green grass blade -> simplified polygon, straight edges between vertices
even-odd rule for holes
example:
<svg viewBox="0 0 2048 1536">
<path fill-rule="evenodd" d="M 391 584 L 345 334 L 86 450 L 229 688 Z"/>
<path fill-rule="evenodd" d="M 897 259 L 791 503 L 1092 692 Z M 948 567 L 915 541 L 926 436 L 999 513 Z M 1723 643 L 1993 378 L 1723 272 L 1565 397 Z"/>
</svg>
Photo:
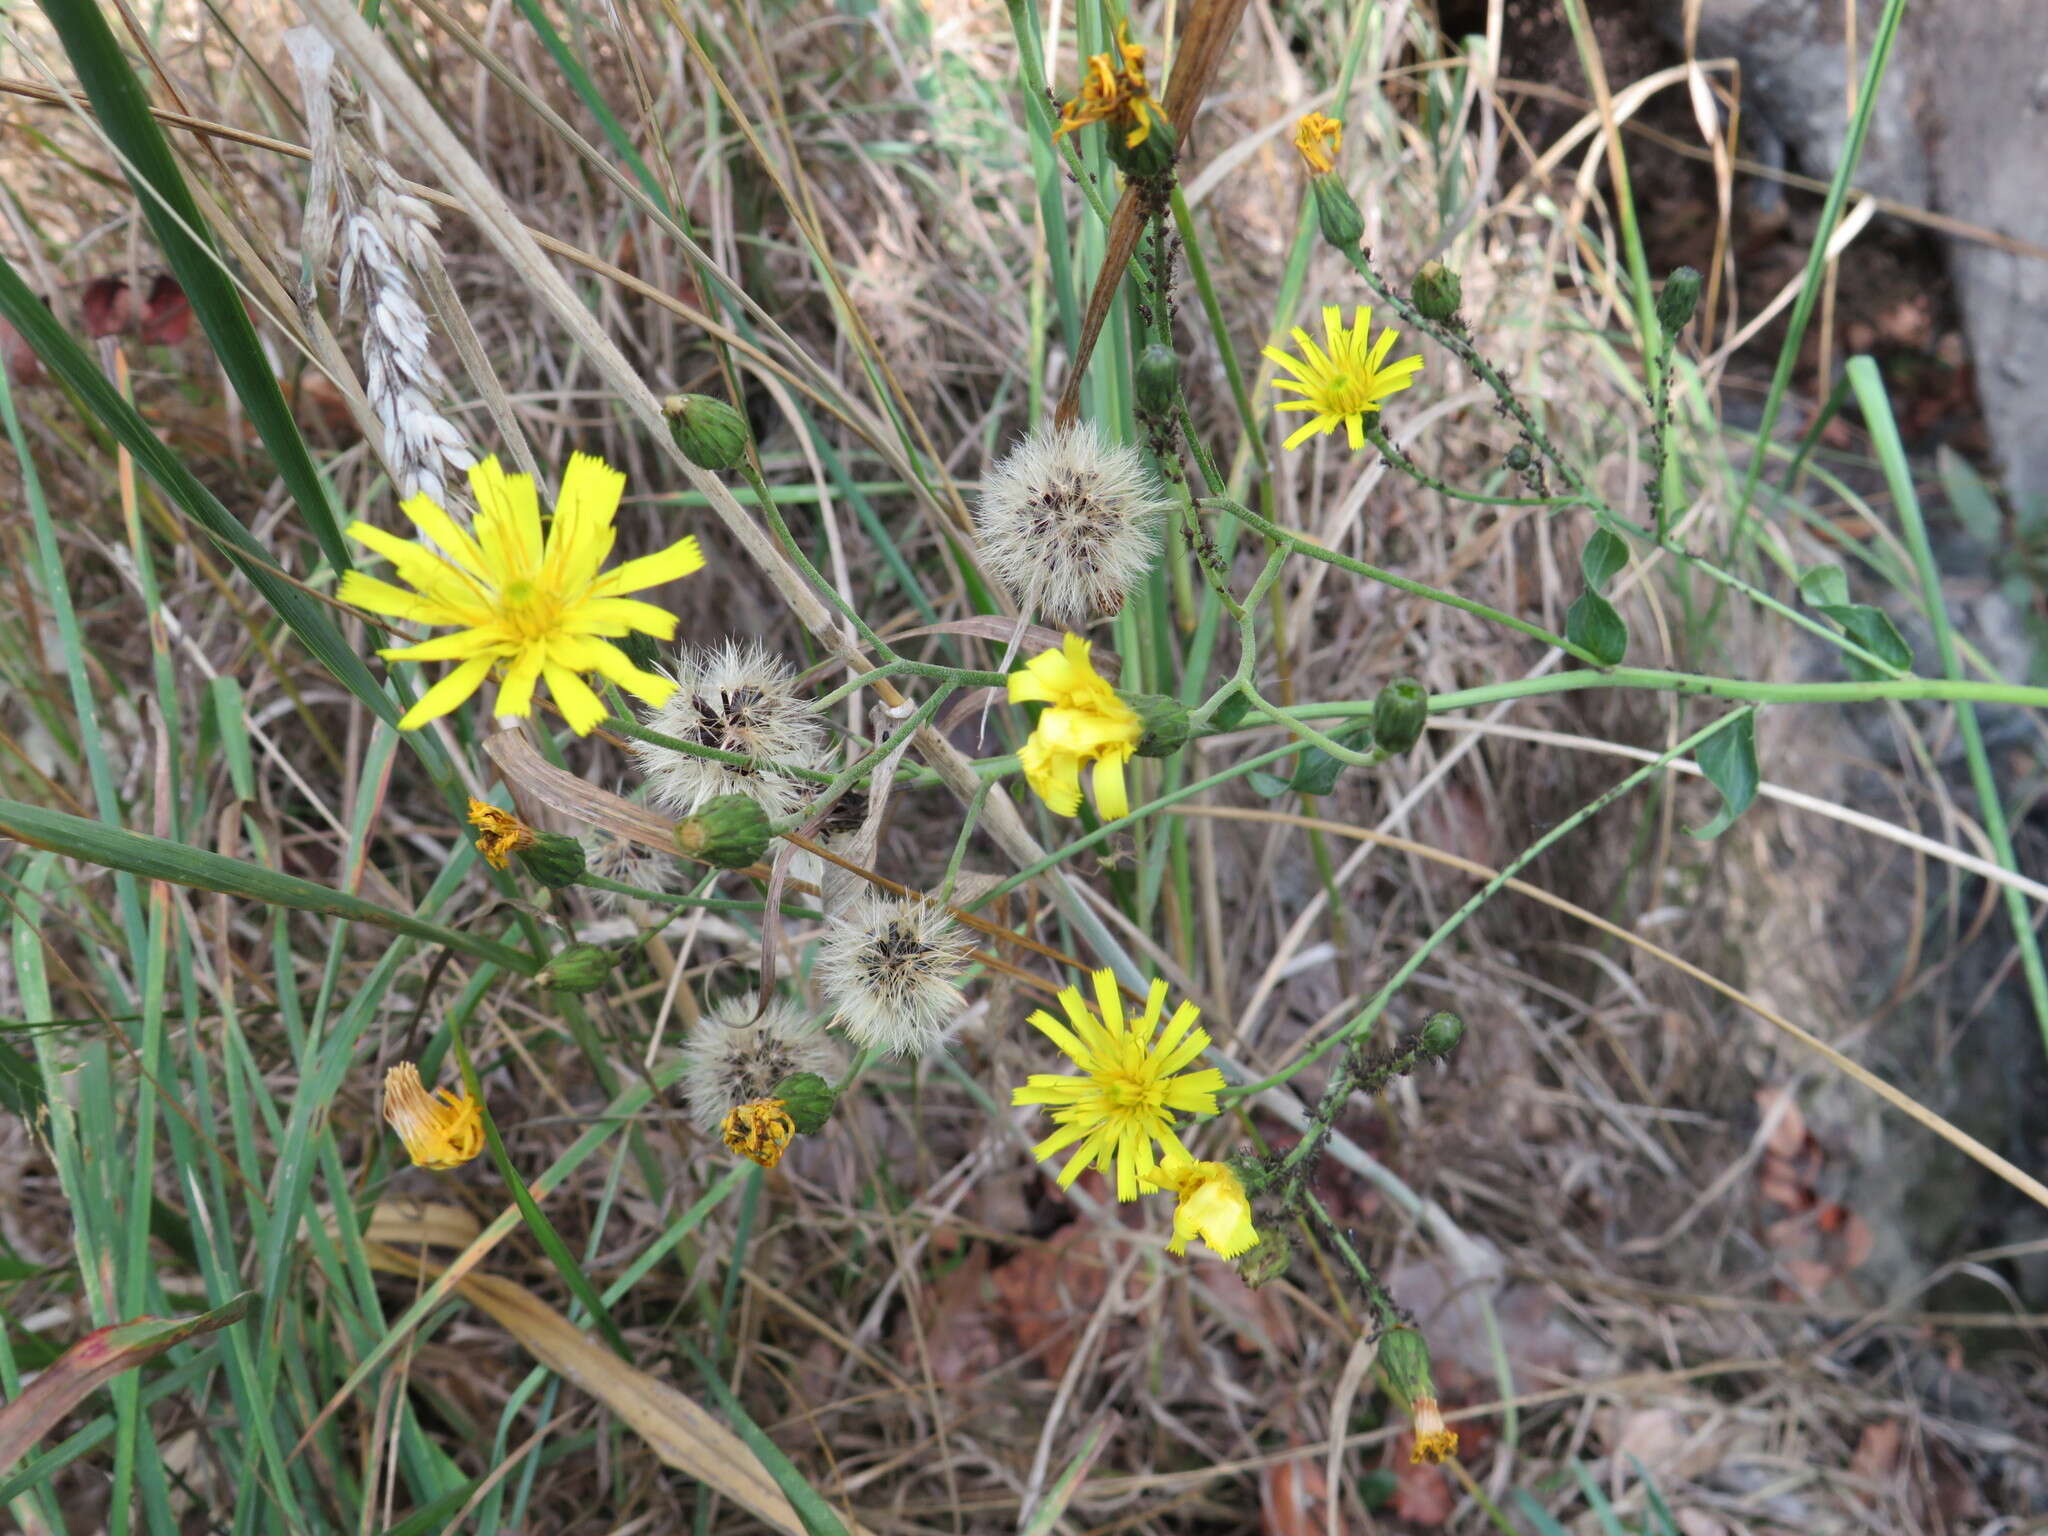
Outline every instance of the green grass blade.
<svg viewBox="0 0 2048 1536">
<path fill-rule="evenodd" d="M 1921 583 L 1926 614 L 1933 629 L 1944 674 L 1952 680 L 1963 676 L 1957 643 L 1947 615 L 1938 572 L 1905 453 L 1877 365 L 1871 357 L 1859 355 L 1847 364 L 1847 376 L 1864 417 L 1902 523 Z M 2000 790 L 1987 753 L 1975 708 L 1965 700 L 1954 704 L 1972 783 L 1979 801 L 1979 812 L 1997 860 L 2006 870 L 2017 872 L 2016 858 Z M 2044 1047 L 2048 1049 L 2048 977 L 2026 895 L 2009 885 L 2003 893 Z"/>
<path fill-rule="evenodd" d="M 152 879 L 360 922 L 450 948 L 527 976 L 538 970 L 542 962 L 506 945 L 455 930 L 319 884 L 211 852 L 10 800 L 0 800 L 0 834 L 40 847 Z"/>
<path fill-rule="evenodd" d="M 104 132 L 118 151 L 158 243 L 246 411 L 328 562 L 340 572 L 353 565 L 327 493 L 238 292 L 210 238 L 207 224 L 152 113 L 148 97 L 95 0 L 42 0 L 42 7 L 74 68 Z"/>
<path fill-rule="evenodd" d="M 399 712 L 380 684 L 344 638 L 325 607 L 285 575 L 270 554 L 169 449 L 105 377 L 91 357 L 26 284 L 11 263 L 0 254 L 0 315 L 12 324 L 44 364 L 78 396 L 89 413 L 121 444 L 178 508 L 200 525 L 248 578 L 282 620 L 349 691 L 385 720 L 395 725 Z"/>
</svg>

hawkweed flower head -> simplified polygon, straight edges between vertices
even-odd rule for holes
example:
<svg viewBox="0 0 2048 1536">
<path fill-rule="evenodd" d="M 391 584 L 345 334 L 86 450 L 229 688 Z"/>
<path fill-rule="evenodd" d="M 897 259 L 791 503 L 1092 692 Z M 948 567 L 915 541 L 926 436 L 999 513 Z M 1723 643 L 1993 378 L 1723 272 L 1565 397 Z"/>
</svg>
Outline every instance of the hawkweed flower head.
<svg viewBox="0 0 2048 1536">
<path fill-rule="evenodd" d="M 809 1072 L 829 1078 L 837 1065 L 830 1044 L 810 1026 L 803 1010 L 785 999 L 773 997 L 759 1019 L 754 1018 L 760 998 L 752 991 L 728 995 L 711 1003 L 685 1045 L 684 1098 L 695 1120 L 706 1131 L 716 1131 L 737 1106 L 772 1097 L 776 1086 L 792 1075 Z"/>
<path fill-rule="evenodd" d="M 1457 1433 L 1446 1425 L 1437 1400 L 1433 1397 L 1418 1397 L 1412 1403 L 1414 1441 L 1411 1453 L 1411 1464 L 1440 1464 L 1456 1454 L 1459 1443 Z"/>
<path fill-rule="evenodd" d="M 1169 1153 L 1156 1169 L 1144 1176 L 1144 1183 L 1177 1194 L 1169 1254 L 1184 1255 L 1189 1238 L 1197 1236 L 1222 1258 L 1232 1259 L 1248 1251 L 1261 1240 L 1254 1226 L 1250 1204 L 1240 1177 L 1226 1163 L 1196 1160 L 1183 1154 Z"/>
<path fill-rule="evenodd" d="M 830 763 L 828 736 L 812 700 L 797 689 L 792 671 L 757 644 L 742 645 L 729 640 L 719 646 L 681 651 L 667 674 L 674 688 L 658 708 L 642 713 L 647 729 L 696 745 L 758 759 L 758 766 L 728 763 L 645 742 L 634 742 L 633 755 L 655 803 L 676 816 L 690 816 L 716 796 L 738 794 L 753 800 L 773 819 L 786 818 L 804 805 L 811 792 L 801 776 L 776 769 L 824 770 Z"/>
<path fill-rule="evenodd" d="M 1099 121 L 1108 123 L 1122 149 L 1132 152 L 1143 147 L 1156 131 L 1169 143 L 1167 163 L 1171 161 L 1172 128 L 1163 110 L 1152 97 L 1145 73 L 1145 48 L 1129 43 L 1127 23 L 1118 23 L 1115 51 L 1090 56 L 1084 64 L 1081 88 L 1076 97 L 1064 104 L 1054 139 Z"/>
<path fill-rule="evenodd" d="M 584 678 L 595 672 L 650 705 L 659 705 L 675 690 L 672 681 L 637 668 L 612 641 L 636 631 L 670 639 L 678 622 L 672 613 L 626 595 L 691 574 L 704 565 L 694 537 L 605 571 L 615 540 L 614 517 L 626 478 L 596 457 L 577 453 L 570 458 L 552 518 L 543 525 L 533 479 L 505 473 L 494 456 L 470 467 L 468 478 L 480 509 L 471 531 L 423 494 L 399 506 L 423 538 L 412 543 L 358 520 L 348 534 L 390 560 L 402 586 L 354 570 L 342 577 L 340 600 L 380 616 L 451 628 L 454 632 L 416 644 L 379 650 L 385 659 L 457 662 L 400 720 L 400 729 L 413 729 L 464 704 L 496 667 L 504 666 L 493 709 L 498 716 L 530 716 L 537 684 L 544 680 L 571 729 L 586 735 L 608 712 Z"/>
<path fill-rule="evenodd" d="M 918 898 L 895 898 L 871 891 L 859 898 L 848 917 L 837 921 L 821 945 L 815 973 L 822 991 L 835 1008 L 839 1025 L 861 1046 L 900 1055 L 922 1056 L 937 1046 L 962 1009 L 963 999 L 957 981 L 969 963 L 971 945 L 964 930 L 937 904 Z"/>
<path fill-rule="evenodd" d="M 1342 121 L 1318 112 L 1312 112 L 1300 118 L 1293 143 L 1311 177 L 1326 175 L 1334 170 L 1336 154 L 1342 151 Z"/>
<path fill-rule="evenodd" d="M 1301 354 L 1300 358 L 1268 345 L 1262 354 L 1295 376 L 1274 381 L 1274 387 L 1303 397 L 1276 403 L 1276 411 L 1313 412 L 1310 420 L 1286 439 L 1283 447 L 1291 450 L 1311 436 L 1345 428 L 1351 450 L 1363 449 L 1365 418 L 1377 414 L 1387 396 L 1411 386 L 1424 361 L 1418 353 L 1389 363 L 1386 359 L 1398 336 L 1392 328 L 1384 329 L 1375 342 L 1371 336 L 1371 309 L 1356 307 L 1351 327 L 1344 328 L 1337 305 L 1323 308 L 1326 347 L 1318 347 L 1306 331 L 1296 326 L 1291 333 Z"/>
<path fill-rule="evenodd" d="M 765 1098 L 735 1106 L 724 1118 L 720 1126 L 721 1137 L 729 1150 L 765 1168 L 775 1168 L 796 1133 L 795 1123 L 780 1099 Z"/>
<path fill-rule="evenodd" d="M 1063 426 L 1043 424 L 1018 443 L 984 478 L 976 515 L 977 543 L 984 569 L 1004 585 L 1021 606 L 1064 626 L 1116 614 L 1130 591 L 1151 568 L 1158 550 L 1160 520 L 1168 504 L 1135 447 L 1110 442 L 1092 422 Z"/>
<path fill-rule="evenodd" d="M 1075 816 L 1081 801 L 1080 770 L 1083 763 L 1094 763 L 1093 785 L 1098 814 L 1105 820 L 1118 819 L 1130 810 L 1123 769 L 1145 735 L 1143 720 L 1092 667 L 1089 642 L 1068 633 L 1060 649 L 1045 651 L 1009 677 L 1009 698 L 1013 703 L 1036 702 L 1046 704 L 1019 756 L 1029 786 L 1057 816 Z"/>
<path fill-rule="evenodd" d="M 1210 1036 L 1196 1025 L 1199 1009 L 1184 1001 L 1160 1028 L 1168 990 L 1164 980 L 1152 981 L 1143 1015 L 1128 1020 L 1112 972 L 1093 972 L 1094 1010 L 1073 985 L 1058 994 L 1065 1022 L 1043 1010 L 1033 1013 L 1030 1022 L 1077 1065 L 1082 1075 L 1034 1074 L 1013 1093 L 1012 1104 L 1045 1106 L 1059 1128 L 1033 1149 L 1041 1161 L 1071 1146 L 1076 1148 L 1057 1179 L 1065 1188 L 1089 1165 L 1106 1174 L 1114 1166 L 1118 1200 L 1137 1199 L 1142 1184 L 1159 1166 L 1155 1142 L 1172 1158 L 1193 1161 L 1174 1131 L 1176 1114 L 1209 1115 L 1218 1111 L 1216 1094 L 1226 1083 L 1219 1068 L 1188 1069 L 1210 1045 Z"/>
<path fill-rule="evenodd" d="M 402 1061 L 387 1072 L 384 1093 L 384 1116 L 399 1136 L 415 1166 L 442 1171 L 452 1169 L 475 1158 L 486 1144 L 480 1105 L 466 1094 L 443 1087 L 428 1093 L 415 1063 Z"/>
<path fill-rule="evenodd" d="M 536 832 L 512 813 L 472 797 L 468 801 L 468 821 L 477 830 L 476 849 L 490 866 L 501 871 L 507 868 L 512 855 L 533 846 L 536 840 Z"/>
</svg>

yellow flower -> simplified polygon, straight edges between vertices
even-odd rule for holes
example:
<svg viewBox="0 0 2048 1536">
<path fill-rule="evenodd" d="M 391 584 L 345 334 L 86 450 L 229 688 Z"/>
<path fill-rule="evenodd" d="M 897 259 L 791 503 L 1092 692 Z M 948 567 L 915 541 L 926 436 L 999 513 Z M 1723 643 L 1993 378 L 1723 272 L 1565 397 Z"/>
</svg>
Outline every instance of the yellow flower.
<svg viewBox="0 0 2048 1536">
<path fill-rule="evenodd" d="M 1286 439 L 1284 447 L 1291 450 L 1312 435 L 1335 431 L 1341 423 L 1347 430 L 1350 448 L 1355 451 L 1364 447 L 1364 418 L 1378 412 L 1385 397 L 1409 387 L 1424 361 L 1418 353 L 1388 364 L 1385 360 L 1398 334 L 1390 328 L 1382 331 L 1376 343 L 1371 340 L 1371 309 L 1357 307 L 1351 327 L 1345 330 L 1337 305 L 1323 308 L 1327 353 L 1299 326 L 1291 332 L 1303 355 L 1300 359 L 1269 345 L 1262 355 L 1290 370 L 1297 377 L 1273 381 L 1275 388 L 1303 395 L 1303 399 L 1278 402 L 1276 410 L 1314 412 L 1313 419 Z"/>
<path fill-rule="evenodd" d="M 1411 1453 L 1411 1464 L 1439 1464 L 1456 1454 L 1458 1443 L 1457 1433 L 1447 1427 L 1436 1399 L 1432 1397 L 1419 1397 L 1413 1401 L 1414 1443 Z"/>
<path fill-rule="evenodd" d="M 1054 133 L 1054 139 L 1097 121 L 1108 121 L 1124 134 L 1124 145 L 1128 150 L 1140 147 L 1150 135 L 1154 124 L 1167 125 L 1165 114 L 1151 96 L 1144 72 L 1145 48 L 1129 43 L 1126 23 L 1117 24 L 1117 63 L 1112 65 L 1110 53 L 1095 54 L 1086 61 L 1080 94 L 1062 107 L 1060 123 Z"/>
<path fill-rule="evenodd" d="M 1119 1201 L 1135 1200 L 1142 1181 L 1158 1167 L 1152 1144 L 1158 1140 L 1171 1158 L 1192 1160 L 1173 1130 L 1175 1114 L 1208 1115 L 1217 1112 L 1216 1093 L 1226 1082 L 1219 1068 L 1184 1071 L 1210 1045 L 1210 1036 L 1195 1025 L 1200 1011 L 1184 1001 L 1159 1031 L 1168 985 L 1162 980 L 1152 981 L 1144 1014 L 1135 1022 L 1127 1021 L 1112 972 L 1102 969 L 1092 974 L 1097 1009 L 1090 1010 L 1077 987 L 1067 986 L 1059 995 L 1067 1025 L 1041 1009 L 1029 1021 L 1082 1069 L 1083 1077 L 1034 1073 L 1012 1096 L 1013 1105 L 1045 1105 L 1060 1128 L 1033 1149 L 1040 1161 L 1078 1142 L 1079 1148 L 1061 1171 L 1057 1182 L 1068 1187 L 1087 1165 L 1107 1174 L 1114 1162 Z"/>
<path fill-rule="evenodd" d="M 738 1105 L 725 1116 L 720 1134 L 729 1150 L 767 1168 L 775 1168 L 796 1132 L 794 1121 L 779 1098 L 766 1098 Z"/>
<path fill-rule="evenodd" d="M 615 541 L 614 518 L 625 477 L 591 455 L 572 454 L 551 520 L 544 530 L 532 477 L 506 474 L 493 456 L 468 471 L 480 510 L 471 533 L 425 495 L 415 496 L 400 505 L 424 539 L 412 543 L 358 520 L 348 534 L 390 560 L 403 586 L 351 571 L 338 588 L 341 600 L 378 615 L 456 629 L 455 633 L 378 652 L 387 659 L 459 662 L 400 719 L 401 729 L 413 729 L 462 705 L 498 663 L 506 664 L 493 708 L 496 715 L 530 716 L 536 684 L 543 679 L 573 730 L 586 735 L 608 712 L 583 677 L 594 672 L 654 706 L 675 690 L 673 682 L 638 668 L 610 640 L 636 631 L 669 640 L 676 630 L 674 614 L 626 595 L 696 572 L 704 563 L 696 539 L 686 537 L 662 551 L 601 571 Z"/>
<path fill-rule="evenodd" d="M 1300 155 L 1309 174 L 1317 176 L 1330 173 L 1334 168 L 1334 155 L 1341 151 L 1342 135 L 1342 122 L 1319 112 L 1311 112 L 1300 119 L 1293 144 Z"/>
<path fill-rule="evenodd" d="M 436 1170 L 450 1170 L 476 1157 L 485 1144 L 481 1107 L 465 1093 L 441 1087 L 428 1094 L 415 1063 L 402 1062 L 388 1070 L 384 1093 L 384 1116 L 404 1143 L 414 1165 Z"/>
<path fill-rule="evenodd" d="M 511 813 L 472 797 L 468 802 L 468 820 L 478 831 L 476 849 L 494 869 L 506 870 L 511 855 L 534 845 L 536 838 L 534 830 Z"/>
<path fill-rule="evenodd" d="M 1040 702 L 1046 705 L 1019 756 L 1028 784 L 1057 816 L 1075 816 L 1081 801 L 1080 768 L 1085 761 L 1095 762 L 1093 784 L 1098 814 L 1107 821 L 1129 814 L 1123 769 L 1144 733 L 1139 716 L 1092 667 L 1089 642 L 1068 633 L 1060 650 L 1043 652 L 1009 678 L 1009 698 L 1013 703 Z"/>
<path fill-rule="evenodd" d="M 1171 1153 L 1154 1172 L 1145 1175 L 1145 1182 L 1178 1195 L 1168 1253 L 1184 1255 L 1189 1238 L 1197 1236 L 1222 1258 L 1230 1259 L 1248 1251 L 1261 1240 L 1253 1224 L 1250 1205 L 1238 1175 L 1223 1162 L 1197 1161 L 1180 1153 Z"/>
</svg>

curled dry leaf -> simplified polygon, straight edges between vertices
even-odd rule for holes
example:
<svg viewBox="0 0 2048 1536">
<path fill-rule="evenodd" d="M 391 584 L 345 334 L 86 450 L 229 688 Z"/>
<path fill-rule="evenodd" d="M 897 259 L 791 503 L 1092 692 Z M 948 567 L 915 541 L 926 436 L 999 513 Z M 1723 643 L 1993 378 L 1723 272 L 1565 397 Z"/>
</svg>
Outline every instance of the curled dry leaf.
<svg viewBox="0 0 2048 1536">
<path fill-rule="evenodd" d="M 455 1280 L 454 1291 L 502 1326 L 545 1367 L 597 1399 L 627 1424 L 661 1461 L 706 1484 L 786 1536 L 807 1536 L 802 1520 L 746 1444 L 707 1411 L 673 1387 L 624 1360 L 580 1330 L 526 1288 L 497 1276 L 472 1271 Z M 373 1268 L 415 1279 L 436 1277 L 441 1267 L 379 1242 L 367 1242 L 364 1253 Z M 868 1536 L 865 1528 L 841 1514 L 850 1536 Z M 405 1223 L 408 1219 L 395 1212 L 392 1220 Z"/>
</svg>

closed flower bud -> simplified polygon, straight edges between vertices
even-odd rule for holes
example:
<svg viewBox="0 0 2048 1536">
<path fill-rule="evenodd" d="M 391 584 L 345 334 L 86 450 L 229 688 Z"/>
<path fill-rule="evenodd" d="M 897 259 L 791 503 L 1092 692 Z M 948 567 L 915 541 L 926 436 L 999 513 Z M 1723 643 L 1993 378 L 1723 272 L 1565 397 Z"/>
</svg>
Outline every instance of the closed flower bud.
<svg viewBox="0 0 2048 1536">
<path fill-rule="evenodd" d="M 836 1094 L 824 1078 L 813 1072 L 801 1072 L 784 1078 L 774 1087 L 771 1097 L 779 1101 L 792 1121 L 798 1134 L 811 1135 L 819 1131 L 831 1116 L 836 1102 Z"/>
<path fill-rule="evenodd" d="M 1701 274 L 1691 266 L 1680 266 L 1668 276 L 1656 304 L 1656 312 L 1661 330 L 1667 339 L 1676 336 L 1692 319 L 1699 299 L 1702 281 Z"/>
<path fill-rule="evenodd" d="M 661 643 L 652 635 L 637 631 L 615 639 L 611 642 L 625 653 L 634 666 L 644 671 L 655 671 L 665 659 L 665 650 Z"/>
<path fill-rule="evenodd" d="M 1137 755 L 1156 758 L 1170 757 L 1184 745 L 1190 737 L 1189 710 L 1178 700 L 1167 695 L 1118 693 L 1118 697 L 1138 715 L 1144 731 L 1136 747 Z"/>
<path fill-rule="evenodd" d="M 1362 215 L 1340 179 L 1334 175 L 1312 177 L 1309 186 L 1315 205 L 1320 231 L 1325 241 L 1333 247 L 1348 252 L 1356 251 L 1362 243 L 1365 231 Z"/>
<path fill-rule="evenodd" d="M 1507 453 L 1505 461 L 1508 468 L 1517 473 L 1526 472 L 1532 465 L 1532 456 L 1527 444 L 1517 442 Z"/>
<path fill-rule="evenodd" d="M 1285 1275 L 1293 1257 L 1291 1240 L 1284 1231 L 1269 1229 L 1261 1235 L 1259 1243 L 1236 1261 L 1238 1274 L 1248 1287 L 1256 1289 Z"/>
<path fill-rule="evenodd" d="M 1180 386 L 1181 366 L 1178 356 L 1169 344 L 1154 340 L 1143 348 L 1134 369 L 1135 401 L 1139 415 L 1160 417 L 1172 412 Z"/>
<path fill-rule="evenodd" d="M 724 869 L 746 868 L 760 861 L 771 838 L 769 818 L 760 805 L 746 795 L 730 794 L 714 797 L 678 825 L 675 834 L 676 847 L 684 854 Z"/>
<path fill-rule="evenodd" d="M 699 393 L 667 396 L 661 404 L 677 446 L 692 463 L 711 472 L 729 470 L 743 463 L 753 437 L 744 414 L 726 402 Z"/>
<path fill-rule="evenodd" d="M 1449 321 L 1456 316 L 1462 303 L 1462 284 L 1458 273 L 1440 261 L 1432 259 L 1426 262 L 1416 274 L 1411 285 L 1411 297 L 1416 307 L 1425 318 L 1437 322 Z"/>
<path fill-rule="evenodd" d="M 1435 1396 L 1431 1353 L 1421 1333 L 1413 1328 L 1396 1327 L 1385 1330 L 1380 1339 L 1378 1359 L 1381 1369 L 1400 1396 L 1410 1401 Z"/>
<path fill-rule="evenodd" d="M 1127 136 L 1112 132 L 1108 135 L 1107 147 L 1111 160 L 1132 180 L 1145 180 L 1158 177 L 1170 171 L 1177 155 L 1177 142 L 1174 129 L 1163 113 L 1153 109 L 1152 123 L 1136 145 L 1129 144 Z"/>
<path fill-rule="evenodd" d="M 551 889 L 560 889 L 576 884 L 584 874 L 586 866 L 586 852 L 578 839 L 563 834 L 537 833 L 530 845 L 518 851 L 515 856 L 523 869 L 541 884 Z"/>
<path fill-rule="evenodd" d="M 1426 1020 L 1419 1035 L 1419 1043 L 1422 1050 L 1432 1056 L 1439 1058 L 1447 1056 L 1459 1043 L 1465 1030 L 1465 1024 L 1459 1016 L 1447 1011 L 1439 1011 Z"/>
<path fill-rule="evenodd" d="M 1414 746 L 1422 734 L 1429 712 L 1427 690 L 1418 681 L 1408 678 L 1397 678 L 1382 689 L 1375 701 L 1372 730 L 1375 747 L 1390 754 L 1404 753 Z"/>
<path fill-rule="evenodd" d="M 590 993 L 602 987 L 610 976 L 614 963 L 612 955 L 606 950 L 594 944 L 578 942 L 566 946 L 557 952 L 535 978 L 541 985 L 550 989 L 580 995 Z"/>
</svg>

